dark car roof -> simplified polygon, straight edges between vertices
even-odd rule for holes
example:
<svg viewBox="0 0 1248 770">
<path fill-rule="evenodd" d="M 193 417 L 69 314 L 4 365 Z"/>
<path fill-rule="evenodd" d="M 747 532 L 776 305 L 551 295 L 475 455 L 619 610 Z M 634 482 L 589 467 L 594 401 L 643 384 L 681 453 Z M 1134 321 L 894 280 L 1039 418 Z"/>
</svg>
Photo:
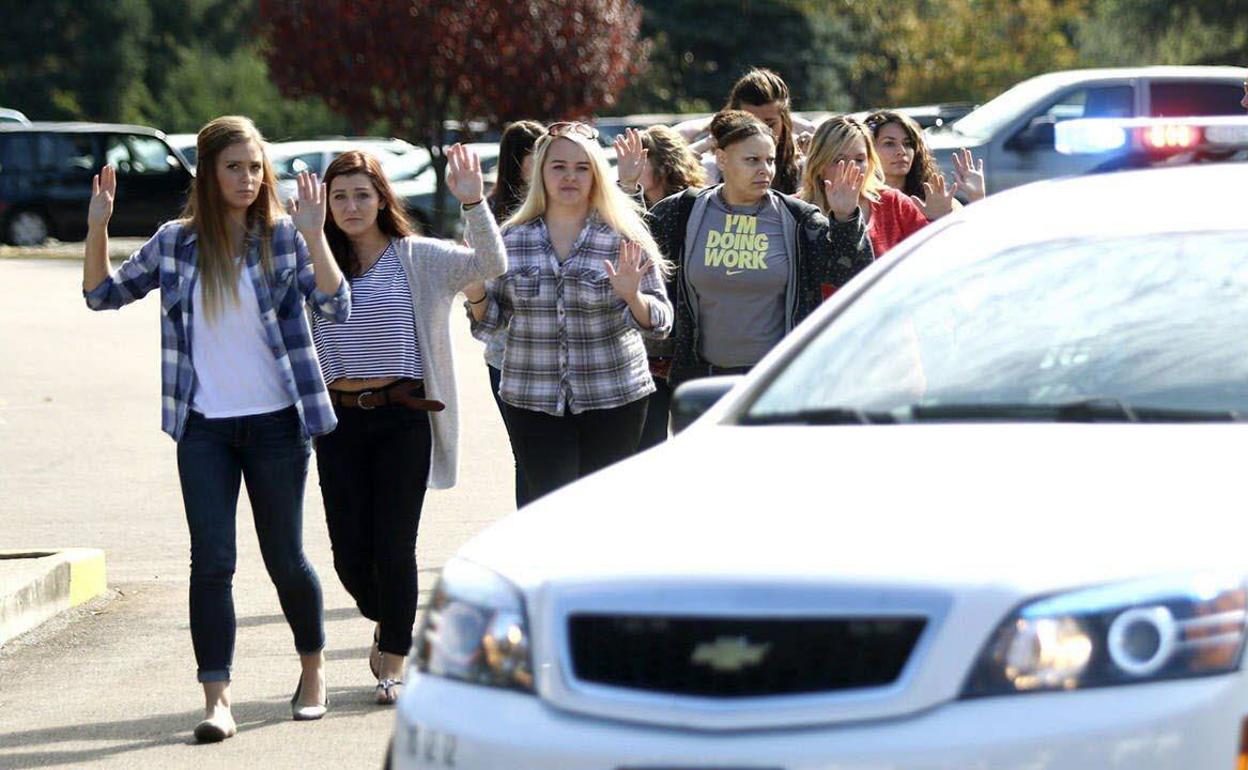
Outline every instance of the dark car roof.
<svg viewBox="0 0 1248 770">
<path fill-rule="evenodd" d="M 161 138 L 165 136 L 163 132 L 150 127 L 136 125 L 83 122 L 35 122 L 28 124 L 0 124 L 0 132 L 10 133 L 29 132 L 93 133 L 129 133 L 142 134 Z"/>
</svg>

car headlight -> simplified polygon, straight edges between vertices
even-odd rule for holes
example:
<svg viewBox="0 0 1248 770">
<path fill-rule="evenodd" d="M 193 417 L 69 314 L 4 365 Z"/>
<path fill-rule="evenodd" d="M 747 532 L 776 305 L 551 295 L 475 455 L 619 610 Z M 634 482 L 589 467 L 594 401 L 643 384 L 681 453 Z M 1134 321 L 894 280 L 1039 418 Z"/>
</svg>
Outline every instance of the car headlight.
<svg viewBox="0 0 1248 770">
<path fill-rule="evenodd" d="M 1079 590 L 1047 597 L 1026 604 L 1000 625 L 980 655 L 962 695 L 970 697 L 1088 688 L 1219 674 L 1237 669 L 1244 644 L 1248 592 L 1242 579 L 1203 575 L 1140 580 Z"/>
<path fill-rule="evenodd" d="M 522 596 L 517 589 L 497 574 L 468 561 L 453 559 L 445 566 L 416 639 L 414 665 L 422 672 L 479 684 L 533 691 L 533 682 L 528 625 Z"/>
</svg>

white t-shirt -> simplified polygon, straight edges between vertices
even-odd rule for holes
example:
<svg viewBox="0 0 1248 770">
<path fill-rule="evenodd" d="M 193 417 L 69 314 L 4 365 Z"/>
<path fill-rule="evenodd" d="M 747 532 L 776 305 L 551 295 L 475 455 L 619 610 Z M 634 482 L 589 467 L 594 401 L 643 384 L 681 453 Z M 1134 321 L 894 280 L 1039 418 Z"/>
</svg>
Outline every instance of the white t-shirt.
<svg viewBox="0 0 1248 770">
<path fill-rule="evenodd" d="M 283 386 L 276 354 L 271 348 L 261 320 L 257 296 L 245 266 L 240 266 L 237 289 L 238 301 L 234 303 L 228 295 L 222 298 L 221 311 L 210 321 L 203 299 L 203 279 L 196 280 L 191 336 L 191 360 L 197 379 L 192 398 L 192 408 L 209 418 L 224 418 L 268 413 L 290 407 L 295 401 Z"/>
</svg>

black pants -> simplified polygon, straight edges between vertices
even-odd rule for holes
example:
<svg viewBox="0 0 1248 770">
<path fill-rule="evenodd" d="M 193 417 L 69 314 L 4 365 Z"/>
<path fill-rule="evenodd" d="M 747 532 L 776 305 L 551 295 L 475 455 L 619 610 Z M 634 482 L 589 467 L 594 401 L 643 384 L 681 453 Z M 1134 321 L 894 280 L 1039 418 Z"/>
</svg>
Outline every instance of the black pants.
<svg viewBox="0 0 1248 770">
<path fill-rule="evenodd" d="M 417 533 L 431 461 L 431 434 L 428 413 L 397 406 L 368 409 L 337 407 L 338 428 L 316 440 L 317 463 L 336 573 L 364 616 L 381 624 L 379 648 L 384 652 L 406 656 L 411 646 L 418 597 L 416 550 Z"/>
<path fill-rule="evenodd" d="M 492 394 L 509 435 L 509 442 L 512 448 L 514 468 L 514 476 L 516 508 L 520 509 L 532 499 L 529 491 L 527 482 L 515 448 L 514 439 L 511 438 L 511 430 L 507 423 L 507 417 L 504 405 L 498 395 L 501 377 L 501 371 L 487 364 Z"/>
<path fill-rule="evenodd" d="M 619 407 L 558 416 L 520 408 L 503 403 L 517 458 L 524 470 L 531 496 L 535 500 L 572 482 L 634 454 L 637 449 L 646 415 L 647 399 L 643 398 Z"/>
<path fill-rule="evenodd" d="M 672 395 L 672 388 L 666 380 L 656 376 L 654 380 L 657 390 L 647 398 L 648 405 L 646 417 L 638 450 L 643 451 L 666 441 L 669 435 L 669 426 Z"/>
</svg>

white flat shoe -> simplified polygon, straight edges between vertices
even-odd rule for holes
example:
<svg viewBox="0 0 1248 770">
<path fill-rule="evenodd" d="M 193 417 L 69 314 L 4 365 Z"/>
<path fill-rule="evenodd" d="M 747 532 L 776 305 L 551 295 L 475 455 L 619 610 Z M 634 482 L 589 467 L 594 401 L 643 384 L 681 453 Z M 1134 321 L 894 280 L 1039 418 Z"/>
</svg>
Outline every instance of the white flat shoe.
<svg viewBox="0 0 1248 770">
<path fill-rule="evenodd" d="M 326 699 L 324 704 L 310 705 L 300 705 L 298 701 L 300 696 L 302 684 L 302 676 L 301 676 L 295 692 L 291 699 L 292 715 L 293 720 L 298 721 L 306 721 L 319 720 L 327 713 L 328 705 L 328 692 L 326 692 Z"/>
<path fill-rule="evenodd" d="M 231 715 L 227 711 L 224 716 L 218 715 L 210 719 L 204 719 L 194 728 L 194 737 L 198 743 L 209 743 L 220 742 L 235 735 L 237 731 L 236 725 Z"/>
</svg>

